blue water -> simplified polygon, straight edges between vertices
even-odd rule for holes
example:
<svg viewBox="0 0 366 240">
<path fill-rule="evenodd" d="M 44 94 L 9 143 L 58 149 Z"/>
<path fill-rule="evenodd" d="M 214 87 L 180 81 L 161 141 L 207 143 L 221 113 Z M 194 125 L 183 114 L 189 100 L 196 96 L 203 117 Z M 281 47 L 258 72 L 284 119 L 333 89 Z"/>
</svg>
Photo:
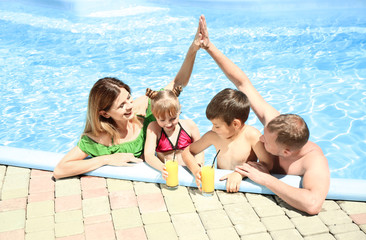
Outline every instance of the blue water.
<svg viewBox="0 0 366 240">
<path fill-rule="evenodd" d="M 0 91 L 1 95 L 0 114 L 0 145 L 65 153 L 76 144 L 84 126 L 88 93 L 95 81 L 102 77 L 109 76 L 118 77 L 132 86 L 134 98 L 144 94 L 146 87 L 158 89 L 168 83 L 177 73 L 195 33 L 200 14 L 206 15 L 211 41 L 247 73 L 249 77 L 266 100 L 283 113 L 295 113 L 305 117 L 311 132 L 311 140 L 320 145 L 329 161 L 332 177 L 366 179 L 366 106 L 366 4 L 361 1 L 306 1 L 233 1 L 229 2 L 213 1 L 107 1 L 99 2 L 43 0 L 23 1 L 0 1 Z M 180 98 L 184 118 L 192 118 L 198 125 L 203 134 L 212 126 L 205 116 L 205 107 L 216 93 L 226 87 L 233 87 L 206 52 L 202 50 L 198 54 L 191 80 Z M 262 131 L 262 126 L 252 112 L 248 122 Z M 214 153 L 212 148 L 206 152 L 207 158 L 212 158 Z"/>
</svg>

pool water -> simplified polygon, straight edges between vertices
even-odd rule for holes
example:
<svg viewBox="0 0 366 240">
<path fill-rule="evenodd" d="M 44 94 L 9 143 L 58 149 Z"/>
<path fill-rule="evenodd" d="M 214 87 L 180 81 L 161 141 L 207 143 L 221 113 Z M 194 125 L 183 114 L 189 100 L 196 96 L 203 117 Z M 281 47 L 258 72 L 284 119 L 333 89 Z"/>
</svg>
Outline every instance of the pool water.
<svg viewBox="0 0 366 240">
<path fill-rule="evenodd" d="M 108 1 L 101 5 L 99 1 L 86 2 L 82 0 L 74 1 L 7 1 L 1 0 L 0 5 L 0 78 L 1 103 L 0 145 L 65 153 L 75 146 L 84 126 L 88 94 L 95 81 L 106 76 L 117 77 L 127 82 L 132 88 L 134 97 L 142 95 L 147 87 L 158 89 L 166 84 L 175 76 L 194 37 L 200 15 L 205 14 L 211 41 L 240 67 L 244 70 L 265 99 L 283 113 L 295 113 L 301 115 L 307 122 L 311 132 L 310 139 L 321 146 L 329 162 L 332 177 L 366 179 L 366 82 L 366 4 L 361 1 L 353 0 L 346 3 L 339 1 L 306 2 L 296 1 L 182 1 Z M 205 108 L 212 97 L 223 88 L 234 87 L 204 50 L 199 51 L 191 79 L 180 98 L 182 106 L 182 118 L 191 118 L 197 123 L 202 134 L 210 129 L 211 125 L 205 116 Z M 247 123 L 263 131 L 263 127 L 252 112 Z M 211 148 L 206 153 L 206 159 L 212 159 L 215 151 Z"/>
</svg>

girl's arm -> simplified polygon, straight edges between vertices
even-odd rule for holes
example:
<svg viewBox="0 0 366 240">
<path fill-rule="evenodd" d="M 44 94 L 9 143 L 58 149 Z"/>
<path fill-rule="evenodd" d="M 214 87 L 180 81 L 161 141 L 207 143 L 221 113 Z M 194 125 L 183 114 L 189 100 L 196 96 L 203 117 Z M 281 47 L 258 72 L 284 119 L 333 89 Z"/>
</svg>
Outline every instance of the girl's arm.
<svg viewBox="0 0 366 240">
<path fill-rule="evenodd" d="M 158 134 L 161 128 L 160 127 L 156 122 L 151 122 L 148 126 L 146 135 L 146 139 L 145 143 L 144 152 L 145 161 L 152 167 L 161 172 L 164 179 L 166 179 L 167 175 L 167 173 L 165 170 L 165 165 L 159 158 L 155 156 L 156 144 L 158 136 Z"/>
<path fill-rule="evenodd" d="M 81 150 L 77 145 L 69 152 L 65 155 L 55 168 L 53 174 L 55 179 L 79 175 L 96 169 L 100 167 L 105 165 L 122 166 L 129 166 L 129 163 L 135 163 L 142 162 L 142 160 L 134 157 L 133 153 L 117 153 L 110 155 L 105 155 L 96 157 L 89 159 L 84 160 L 88 155 Z"/>
</svg>

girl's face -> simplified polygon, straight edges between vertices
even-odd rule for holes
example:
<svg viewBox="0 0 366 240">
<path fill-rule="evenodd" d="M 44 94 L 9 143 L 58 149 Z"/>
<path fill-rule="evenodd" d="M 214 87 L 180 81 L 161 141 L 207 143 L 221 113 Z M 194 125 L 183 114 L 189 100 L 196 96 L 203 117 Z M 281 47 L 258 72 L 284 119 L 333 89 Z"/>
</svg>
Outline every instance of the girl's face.
<svg viewBox="0 0 366 240">
<path fill-rule="evenodd" d="M 133 102 L 132 98 L 130 94 L 126 89 L 122 88 L 121 87 L 121 91 L 118 97 L 114 100 L 113 104 L 110 109 L 106 112 L 104 113 L 107 115 L 102 115 L 106 117 L 110 117 L 116 122 L 130 120 L 134 117 L 133 108 Z"/>
<path fill-rule="evenodd" d="M 165 131 L 171 131 L 175 130 L 175 126 L 178 124 L 179 120 L 179 113 L 178 113 L 174 116 L 170 116 L 170 114 L 168 113 L 166 113 L 165 116 L 161 117 L 163 116 L 156 117 L 157 122 L 160 127 L 164 128 Z"/>
</svg>

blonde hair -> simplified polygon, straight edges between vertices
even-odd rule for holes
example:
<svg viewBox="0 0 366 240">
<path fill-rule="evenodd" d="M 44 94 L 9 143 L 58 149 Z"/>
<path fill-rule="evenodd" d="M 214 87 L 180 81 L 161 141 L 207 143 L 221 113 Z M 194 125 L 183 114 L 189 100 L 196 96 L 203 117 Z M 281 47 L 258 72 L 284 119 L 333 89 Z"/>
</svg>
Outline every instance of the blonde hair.
<svg viewBox="0 0 366 240">
<path fill-rule="evenodd" d="M 94 85 L 91 90 L 89 96 L 86 122 L 84 130 L 83 135 L 88 134 L 98 137 L 100 134 L 105 133 L 109 135 L 112 140 L 121 138 L 116 126 L 115 121 L 111 118 L 106 118 L 101 115 L 99 111 L 108 111 L 111 107 L 123 88 L 129 93 L 131 93 L 130 87 L 119 79 L 115 78 L 106 77 L 98 80 Z M 138 122 L 135 116 L 134 120 Z"/>
<path fill-rule="evenodd" d="M 178 86 L 171 90 L 154 91 L 149 88 L 146 89 L 146 96 L 148 96 L 151 100 L 151 104 L 152 112 L 155 117 L 160 117 L 164 118 L 168 113 L 170 117 L 175 116 L 179 113 L 180 109 L 180 106 L 178 97 L 182 91 L 183 90 L 182 86 Z"/>
</svg>

